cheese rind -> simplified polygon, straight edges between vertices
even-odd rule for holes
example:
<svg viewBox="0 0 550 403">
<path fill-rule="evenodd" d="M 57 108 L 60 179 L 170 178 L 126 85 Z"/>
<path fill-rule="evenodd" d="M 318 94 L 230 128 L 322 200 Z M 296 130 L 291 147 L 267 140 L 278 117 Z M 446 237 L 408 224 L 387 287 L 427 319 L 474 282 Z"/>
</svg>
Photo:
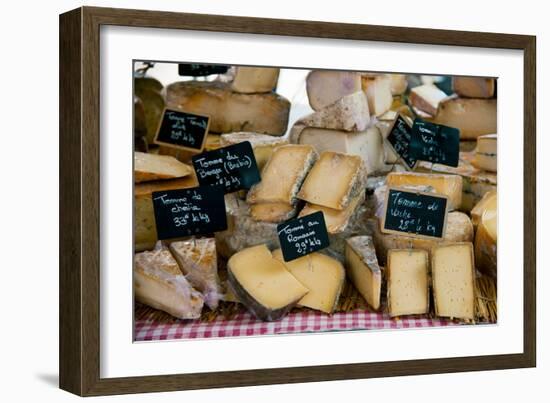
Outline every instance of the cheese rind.
<svg viewBox="0 0 550 403">
<path fill-rule="evenodd" d="M 475 257 L 476 267 L 483 273 L 496 278 L 497 274 L 497 238 L 498 234 L 497 229 L 497 198 L 495 197 L 487 203 L 483 212 L 480 217 L 479 223 L 477 229 L 475 241 Z"/>
<path fill-rule="evenodd" d="M 330 105 L 345 96 L 361 91 L 361 77 L 359 73 L 345 71 L 313 70 L 307 75 L 306 82 L 306 89 L 310 106 L 313 110 L 318 111 Z"/>
<path fill-rule="evenodd" d="M 140 152 L 134 152 L 134 179 L 135 183 L 164 179 L 168 179 L 184 177 L 190 175 L 192 172 L 192 168 L 173 157 Z"/>
<path fill-rule="evenodd" d="M 361 82 L 362 88 L 367 97 L 370 113 L 374 116 L 380 116 L 390 109 L 393 99 L 391 88 L 391 79 L 386 75 L 380 75 L 364 74 L 361 78 Z"/>
<path fill-rule="evenodd" d="M 280 137 L 250 132 L 236 132 L 234 133 L 222 134 L 220 138 L 220 146 L 223 147 L 240 143 L 247 141 L 251 144 L 256 161 L 257 167 L 261 171 L 273 153 L 274 149 L 279 146 L 288 144 L 288 140 L 282 137 Z"/>
<path fill-rule="evenodd" d="M 412 106 L 432 116 L 437 115 L 438 106 L 441 101 L 447 97 L 447 94 L 434 85 L 430 84 L 423 84 L 425 85 L 418 86 L 411 89 L 409 97 L 409 101 Z"/>
<path fill-rule="evenodd" d="M 162 310 L 177 318 L 184 319 L 195 319 L 200 317 L 203 305 L 203 296 L 192 287 L 182 273 L 176 261 L 167 249 L 159 244 L 154 250 L 139 253 L 134 256 L 134 295 L 136 300 L 157 309 Z"/>
<path fill-rule="evenodd" d="M 281 249 L 278 249 L 272 252 L 274 258 L 283 263 L 288 271 L 302 284 L 310 291 L 303 298 L 298 301 L 298 305 L 321 311 L 328 314 L 332 313 L 336 307 L 345 279 L 345 271 L 343 265 L 335 259 L 323 254 L 315 252 L 298 258 L 288 262 L 284 261 Z"/>
<path fill-rule="evenodd" d="M 260 203 L 256 204 L 250 205 L 250 214 L 253 219 L 257 221 L 261 221 L 275 223 L 279 223 L 286 220 L 290 219 L 295 216 L 297 209 L 289 204 L 283 203 Z"/>
<path fill-rule="evenodd" d="M 452 81 L 453 85 L 453 90 L 459 95 L 464 97 L 479 98 L 489 98 L 493 97 L 495 93 L 496 81 L 494 78 L 473 77 L 461 77 L 455 76 Z"/>
<path fill-rule="evenodd" d="M 308 289 L 297 280 L 285 267 L 280 261 L 274 258 L 266 245 L 262 244 L 239 251 L 228 260 L 228 279 L 232 290 L 238 298 L 256 318 L 266 321 L 272 321 L 280 319 L 308 293 Z"/>
<path fill-rule="evenodd" d="M 277 85 L 280 68 L 258 67 L 236 66 L 235 73 L 231 86 L 231 90 L 241 93 L 260 93 L 271 92 Z"/>
<path fill-rule="evenodd" d="M 373 241 L 370 236 L 362 235 L 349 238 L 346 242 L 345 253 L 345 265 L 347 274 L 356 288 L 366 301 L 370 307 L 376 311 L 380 309 L 381 303 L 381 294 L 383 277 L 381 268 L 379 267 Z"/>
<path fill-rule="evenodd" d="M 218 274 L 216 246 L 214 238 L 200 238 L 189 240 L 172 242 L 169 247 L 181 270 L 193 287 L 202 293 L 205 304 L 213 310 L 217 308 L 219 301 L 223 296 L 221 289 L 220 281 Z"/>
<path fill-rule="evenodd" d="M 470 215 L 474 228 L 476 228 L 481 220 L 481 216 L 487 208 L 491 208 L 496 209 L 497 201 L 497 190 L 493 190 L 486 193 L 482 198 L 473 208 L 470 212 Z"/>
<path fill-rule="evenodd" d="M 192 113 L 210 116 L 210 122 L 209 131 L 216 133 L 227 133 L 243 131 L 262 133 L 282 136 L 286 132 L 290 107 L 290 102 L 285 98 L 275 93 L 253 94 L 243 94 L 232 91 L 229 83 L 225 83 L 217 81 L 185 81 L 172 83 L 165 88 L 167 105 Z"/>
<path fill-rule="evenodd" d="M 497 135 L 493 134 L 491 135 L 485 135 L 477 137 L 477 145 L 474 158 L 472 160 L 472 164 L 478 168 L 488 171 L 497 172 Z"/>
<path fill-rule="evenodd" d="M 404 94 L 406 91 L 408 86 L 407 77 L 405 74 L 387 74 L 390 78 L 391 84 L 391 92 L 393 96 L 400 95 Z"/>
<path fill-rule="evenodd" d="M 335 234 L 344 231 L 348 224 L 350 219 L 360 204 L 364 203 L 365 197 L 365 192 L 362 192 L 354 198 L 344 210 L 338 210 L 314 204 L 307 203 L 301 211 L 298 217 L 302 217 L 320 211 L 323 213 L 324 218 L 327 230 L 329 234 Z"/>
<path fill-rule="evenodd" d="M 247 202 L 252 204 L 261 203 L 284 203 L 295 206 L 297 202 L 297 195 L 301 185 L 317 158 L 317 154 L 312 146 L 306 145 L 285 145 L 276 148 L 261 173 L 262 180 L 251 188 L 247 196 Z"/>
<path fill-rule="evenodd" d="M 363 191 L 366 184 L 367 174 L 361 157 L 327 151 L 321 154 L 319 159 L 315 164 L 306 178 L 298 194 L 298 198 L 314 204 L 339 210 L 346 208 L 353 198 Z"/>
<path fill-rule="evenodd" d="M 388 251 L 388 257 L 387 274 L 388 278 L 387 289 L 388 312 L 391 317 L 416 314 L 424 314 L 429 312 L 428 252 L 423 250 L 411 249 L 396 249 Z"/>
<path fill-rule="evenodd" d="M 472 243 L 456 243 L 435 246 L 431 253 L 432 259 L 431 269 L 432 279 L 432 286 L 434 298 L 435 312 L 436 316 L 470 320 L 474 320 L 475 308 L 475 297 L 474 293 L 475 285 L 475 274 L 473 250 Z"/>
</svg>

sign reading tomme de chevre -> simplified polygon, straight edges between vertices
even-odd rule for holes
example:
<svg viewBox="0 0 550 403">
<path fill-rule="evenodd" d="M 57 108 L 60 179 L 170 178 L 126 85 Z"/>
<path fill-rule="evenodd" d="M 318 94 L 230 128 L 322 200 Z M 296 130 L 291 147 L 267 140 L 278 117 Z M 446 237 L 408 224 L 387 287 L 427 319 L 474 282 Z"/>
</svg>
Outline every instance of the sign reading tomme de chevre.
<svg viewBox="0 0 550 403">
<path fill-rule="evenodd" d="M 209 116 L 195 114 L 175 109 L 165 108 L 154 140 L 156 144 L 197 153 L 201 152 L 204 148 L 206 141 L 210 120 Z"/>
<path fill-rule="evenodd" d="M 278 236 L 284 260 L 290 261 L 300 257 L 325 248 L 329 246 L 329 239 L 324 217 L 322 212 L 315 212 L 315 213 L 281 223 L 277 227 Z"/>
</svg>

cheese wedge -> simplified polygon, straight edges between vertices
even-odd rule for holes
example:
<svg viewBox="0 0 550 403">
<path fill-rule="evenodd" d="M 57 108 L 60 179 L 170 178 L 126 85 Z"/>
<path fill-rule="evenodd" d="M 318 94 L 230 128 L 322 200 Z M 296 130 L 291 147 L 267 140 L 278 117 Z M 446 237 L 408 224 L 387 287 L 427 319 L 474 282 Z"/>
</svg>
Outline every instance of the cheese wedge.
<svg viewBox="0 0 550 403">
<path fill-rule="evenodd" d="M 436 86 L 432 84 L 426 84 L 424 85 L 418 86 L 411 89 L 409 97 L 409 101 L 412 106 L 432 116 L 437 115 L 438 106 L 441 101 L 448 96 Z"/>
<path fill-rule="evenodd" d="M 477 146 L 475 151 L 475 155 L 472 161 L 473 165 L 480 169 L 493 172 L 497 172 L 497 135 L 493 134 L 494 135 L 485 135 L 477 137 Z"/>
<path fill-rule="evenodd" d="M 234 78 L 231 84 L 231 90 L 241 93 L 261 93 L 270 92 L 276 88 L 280 70 L 279 68 L 261 67 L 256 67 L 236 66 Z"/>
<path fill-rule="evenodd" d="M 324 218 L 327 230 L 329 234 L 341 233 L 347 226 L 351 217 L 359 205 L 363 203 L 365 199 L 365 192 L 362 192 L 354 198 L 345 209 L 341 210 L 334 209 L 315 204 L 307 203 L 301 211 L 298 217 L 302 217 L 320 211 L 323 213 Z"/>
<path fill-rule="evenodd" d="M 365 190 L 367 174 L 361 157 L 328 151 L 321 153 L 319 160 L 315 164 L 306 178 L 298 195 L 299 198 L 310 203 L 339 210 L 345 209 L 349 204 L 359 193 Z"/>
<path fill-rule="evenodd" d="M 170 156 L 165 156 L 139 152 L 134 152 L 134 179 L 135 183 L 164 179 L 178 178 L 190 175 L 193 172 L 191 167 L 179 161 L 175 158 Z"/>
<path fill-rule="evenodd" d="M 285 221 L 294 217 L 296 213 L 297 209 L 289 204 L 283 203 L 258 203 L 250 206 L 250 214 L 253 219 L 257 221 L 262 221 L 275 223 L 279 223 Z"/>
<path fill-rule="evenodd" d="M 166 312 L 179 319 L 195 319 L 200 317 L 203 305 L 203 296 L 192 287 L 182 273 L 176 261 L 168 250 L 159 243 L 154 250 L 139 253 L 134 256 L 134 295 L 136 300 L 152 307 Z"/>
<path fill-rule="evenodd" d="M 479 223 L 477 229 L 475 241 L 475 257 L 476 267 L 483 273 L 496 278 L 497 274 L 497 237 L 498 233 L 497 228 L 497 196 L 488 201 L 483 212 L 480 217 Z"/>
<path fill-rule="evenodd" d="M 436 316 L 470 320 L 474 321 L 475 307 L 475 297 L 474 293 L 475 285 L 475 274 L 473 250 L 472 243 L 456 243 L 452 244 L 435 246 L 432 252 L 432 262 L 431 266 L 432 282 L 435 310 Z"/>
<path fill-rule="evenodd" d="M 261 134 L 249 132 L 237 132 L 235 133 L 222 134 L 220 138 L 220 146 L 223 147 L 240 143 L 247 141 L 250 142 L 252 147 L 258 169 L 261 171 L 273 153 L 275 148 L 282 145 L 288 144 L 288 140 L 282 137 Z"/>
<path fill-rule="evenodd" d="M 433 174 L 410 172 L 393 172 L 387 175 L 387 187 L 418 186 L 429 186 L 433 188 L 436 193 L 442 194 L 448 196 L 448 210 L 452 211 L 460 208 L 462 200 L 462 179 L 459 175 Z"/>
<path fill-rule="evenodd" d="M 310 169 L 317 158 L 317 154 L 312 146 L 306 145 L 285 145 L 276 148 L 261 173 L 262 180 L 251 188 L 247 196 L 247 201 L 252 204 L 261 203 L 285 203 L 293 206 L 296 204 L 298 191 Z"/>
<path fill-rule="evenodd" d="M 151 77 L 136 77 L 134 80 L 134 95 L 138 97 L 142 102 L 145 116 L 145 122 L 147 131 L 146 136 L 146 140 L 148 144 L 152 144 L 159 124 L 162 118 L 163 111 L 165 107 L 165 101 L 161 92 L 163 89 L 163 85 L 157 80 Z"/>
<path fill-rule="evenodd" d="M 470 213 L 471 220 L 474 227 L 476 230 L 478 225 L 481 220 L 481 216 L 487 208 L 496 208 L 497 202 L 497 190 L 491 190 L 485 194 L 482 198 L 473 208 Z"/>
<path fill-rule="evenodd" d="M 393 96 L 401 95 L 405 93 L 407 89 L 408 86 L 407 77 L 405 74 L 387 74 L 390 78 L 391 86 L 391 92 Z"/>
<path fill-rule="evenodd" d="M 315 252 L 288 262 L 284 261 L 281 249 L 273 250 L 273 257 L 285 265 L 288 271 L 302 284 L 310 291 L 303 298 L 298 301 L 298 305 L 321 311 L 328 314 L 332 313 L 336 307 L 342 290 L 345 278 L 345 270 L 341 263 L 337 260 L 326 255 Z"/>
<path fill-rule="evenodd" d="M 391 317 L 416 314 L 424 314 L 429 312 L 429 291 L 428 268 L 428 252 L 423 250 L 409 249 L 396 249 L 389 251 L 388 258 L 387 273 L 388 277 L 387 290 L 388 312 Z"/>
<path fill-rule="evenodd" d="M 479 98 L 491 98 L 495 95 L 496 81 L 494 78 L 475 77 L 459 77 L 455 76 L 453 79 L 453 90 L 459 95 L 464 97 Z"/>
<path fill-rule="evenodd" d="M 203 294 L 205 304 L 213 310 L 217 308 L 219 301 L 223 295 L 218 274 L 216 247 L 215 238 L 201 238 L 172 242 L 169 247 L 180 268 L 192 286 Z"/>
<path fill-rule="evenodd" d="M 285 267 L 280 261 L 274 258 L 266 245 L 262 244 L 239 251 L 230 258 L 227 265 L 228 269 L 228 280 L 233 292 L 254 316 L 265 321 L 272 321 L 280 319 L 308 293 L 308 289 L 297 280 Z"/>
<path fill-rule="evenodd" d="M 330 105 L 345 96 L 361 91 L 361 77 L 359 73 L 346 71 L 314 70 L 307 75 L 306 82 L 306 90 L 310 106 L 313 110 L 318 111 Z"/>
<path fill-rule="evenodd" d="M 286 133 L 290 106 L 290 102 L 285 98 L 272 92 L 260 94 L 242 94 L 231 90 L 231 84 L 217 81 L 184 81 L 170 84 L 165 89 L 167 106 L 181 109 L 187 112 L 210 116 L 210 122 L 209 131 L 215 133 L 227 133 L 243 131 L 262 133 L 282 136 Z"/>
<path fill-rule="evenodd" d="M 362 235 L 350 238 L 346 241 L 345 254 L 345 265 L 348 276 L 356 288 L 371 308 L 376 311 L 380 309 L 381 301 L 382 279 L 382 271 L 378 264 L 373 240 L 370 236 Z"/>
<path fill-rule="evenodd" d="M 380 116 L 390 109 L 393 101 L 392 92 L 392 83 L 390 78 L 386 75 L 380 75 L 364 74 L 361 76 L 362 82 L 362 88 L 367 97 L 370 113 L 374 116 Z"/>
<path fill-rule="evenodd" d="M 460 140 L 475 139 L 481 135 L 497 133 L 497 99 L 455 98 L 451 97 L 440 102 L 437 113 L 434 118 L 430 120 L 435 123 L 457 128 L 460 130 Z"/>
</svg>

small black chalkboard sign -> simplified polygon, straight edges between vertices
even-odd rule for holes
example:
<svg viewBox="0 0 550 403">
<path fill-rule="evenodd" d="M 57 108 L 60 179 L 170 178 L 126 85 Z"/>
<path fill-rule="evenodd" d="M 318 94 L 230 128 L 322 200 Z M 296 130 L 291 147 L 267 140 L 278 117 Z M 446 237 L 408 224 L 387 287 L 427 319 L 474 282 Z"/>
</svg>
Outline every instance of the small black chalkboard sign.
<svg viewBox="0 0 550 403">
<path fill-rule="evenodd" d="M 422 192 L 417 192 L 396 188 L 389 188 L 386 203 L 382 224 L 382 232 L 389 233 L 406 234 L 413 237 L 428 238 L 436 238 L 440 239 L 444 237 L 447 215 L 447 209 L 448 199 L 446 195 L 442 195 Z"/>
<path fill-rule="evenodd" d="M 261 180 L 260 174 L 257 165 L 251 144 L 247 141 L 243 142 L 193 156 L 192 161 L 200 185 L 223 185 L 226 194 L 243 189 L 248 189 L 253 185 Z"/>
<path fill-rule="evenodd" d="M 416 164 L 417 160 L 411 156 L 409 149 L 411 138 L 411 128 L 403 116 L 397 115 L 386 139 L 402 161 L 407 169 L 413 170 Z"/>
<path fill-rule="evenodd" d="M 306 216 L 286 221 L 277 226 L 279 241 L 285 261 L 290 261 L 300 257 L 325 248 L 329 246 L 329 240 L 324 217 L 322 212 L 316 212 Z"/>
<path fill-rule="evenodd" d="M 195 235 L 207 234 L 227 229 L 227 220 L 223 188 L 219 186 L 200 187 L 154 192 L 152 194 L 157 233 L 159 239 L 167 239 Z"/>
<path fill-rule="evenodd" d="M 178 66 L 178 74 L 181 76 L 188 76 L 197 77 L 206 76 L 214 74 L 223 74 L 227 72 L 230 66 L 224 65 L 196 64 L 188 63 L 179 63 Z"/>
<path fill-rule="evenodd" d="M 201 152 L 205 146 L 210 120 L 209 116 L 201 115 L 165 107 L 154 141 L 157 144 L 174 148 L 186 150 L 194 152 Z"/>
<path fill-rule="evenodd" d="M 416 118 L 413 125 L 409 152 L 412 157 L 418 160 L 429 161 L 429 162 L 443 164 L 448 166 L 457 167 L 459 162 L 460 131 L 458 129 L 425 121 L 421 119 Z"/>
</svg>

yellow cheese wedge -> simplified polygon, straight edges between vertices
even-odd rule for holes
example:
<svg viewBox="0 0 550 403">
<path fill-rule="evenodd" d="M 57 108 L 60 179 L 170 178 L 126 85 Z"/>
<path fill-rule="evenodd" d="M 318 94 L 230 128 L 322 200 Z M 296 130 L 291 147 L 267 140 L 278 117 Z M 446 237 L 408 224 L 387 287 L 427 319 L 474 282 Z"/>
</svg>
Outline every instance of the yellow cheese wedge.
<svg viewBox="0 0 550 403">
<path fill-rule="evenodd" d="M 475 275 L 473 249 L 472 243 L 455 243 L 436 246 L 432 251 L 432 263 L 431 267 L 433 295 L 434 295 L 435 312 L 437 316 L 470 320 L 474 320 L 475 308 L 475 297 L 474 293 L 475 285 Z"/>
<path fill-rule="evenodd" d="M 453 79 L 453 90 L 459 95 L 464 97 L 479 98 L 490 98 L 495 95 L 496 81 L 494 78 L 475 77 L 461 77 L 455 76 Z"/>
<path fill-rule="evenodd" d="M 487 208 L 496 208 L 497 202 L 497 190 L 493 190 L 486 193 L 482 198 L 473 208 L 470 213 L 471 220 L 474 227 L 476 230 L 481 218 L 481 216 Z"/>
<path fill-rule="evenodd" d="M 165 156 L 139 152 L 134 152 L 134 181 L 137 183 L 162 179 L 168 179 L 184 177 L 189 175 L 193 172 L 191 167 L 179 161 L 175 158 L 170 156 Z"/>
<path fill-rule="evenodd" d="M 239 251 L 228 260 L 228 280 L 233 292 L 242 303 L 259 319 L 266 321 L 273 321 L 281 318 L 307 294 L 308 289 L 293 276 L 280 261 L 274 258 L 266 245 L 262 244 Z"/>
<path fill-rule="evenodd" d="M 382 282 L 382 271 L 378 264 L 373 241 L 371 237 L 362 235 L 350 238 L 346 241 L 345 252 L 345 263 L 347 274 L 356 288 L 372 309 L 376 310 L 380 309 Z"/>
<path fill-rule="evenodd" d="M 477 229 L 475 241 L 475 259 L 476 267 L 485 274 L 496 277 L 497 273 L 497 238 L 498 234 L 497 227 L 497 196 L 488 201 L 483 212 L 480 217 L 479 223 Z"/>
<path fill-rule="evenodd" d="M 288 144 L 288 140 L 284 138 L 270 135 L 266 135 L 258 133 L 248 132 L 237 132 L 233 133 L 229 133 L 221 135 L 220 142 L 220 146 L 223 147 L 240 143 L 247 141 L 251 143 L 251 144 L 258 169 L 261 171 L 273 153 L 275 148 L 282 145 Z"/>
<path fill-rule="evenodd" d="M 319 211 L 323 213 L 326 226 L 328 233 L 335 234 L 344 231 L 350 219 L 357 208 L 365 199 L 365 192 L 362 192 L 352 200 L 346 208 L 342 210 L 338 210 L 314 204 L 307 203 L 301 211 L 298 217 L 302 217 Z"/>
<path fill-rule="evenodd" d="M 404 94 L 406 91 L 408 86 L 407 77 L 405 74 L 387 74 L 390 78 L 391 84 L 391 92 L 393 96 L 400 95 Z"/>
<path fill-rule="evenodd" d="M 392 84 L 391 80 L 387 75 L 379 74 L 364 74 L 361 76 L 362 82 L 362 89 L 366 94 L 371 115 L 376 116 L 380 116 L 390 109 L 393 101 L 392 90 Z"/>
<path fill-rule="evenodd" d="M 234 78 L 231 84 L 232 90 L 241 93 L 261 93 L 270 92 L 275 88 L 276 88 L 279 75 L 279 68 L 261 67 L 256 67 L 238 66 L 236 69 Z"/>
<path fill-rule="evenodd" d="M 329 314 L 333 312 L 336 307 L 345 279 L 345 270 L 341 263 L 337 260 L 321 253 L 312 253 L 288 262 L 284 261 L 281 249 L 273 250 L 273 257 L 285 265 L 288 271 L 302 284 L 310 291 L 303 298 L 298 301 L 298 305 L 321 311 Z"/>
<path fill-rule="evenodd" d="M 361 91 L 361 77 L 359 73 L 346 71 L 316 70 L 312 70 L 308 75 L 306 79 L 306 90 L 310 106 L 313 110 L 318 111 L 332 104 L 345 96 Z"/>
<path fill-rule="evenodd" d="M 477 167 L 484 170 L 493 172 L 497 172 L 497 135 L 493 134 L 494 135 L 485 135 L 477 137 L 477 146 L 475 151 L 475 155 L 472 161 L 472 164 Z"/>
<path fill-rule="evenodd" d="M 389 250 L 387 272 L 388 277 L 387 290 L 388 312 L 391 317 L 415 314 L 426 314 L 429 310 L 429 291 L 428 268 L 428 252 L 422 250 L 408 249 Z"/>
<path fill-rule="evenodd" d="M 289 204 L 281 203 L 258 203 L 250 206 L 250 214 L 253 219 L 257 221 L 262 221 L 266 222 L 279 223 L 287 220 L 294 217 L 296 213 L 297 209 Z"/>
</svg>

